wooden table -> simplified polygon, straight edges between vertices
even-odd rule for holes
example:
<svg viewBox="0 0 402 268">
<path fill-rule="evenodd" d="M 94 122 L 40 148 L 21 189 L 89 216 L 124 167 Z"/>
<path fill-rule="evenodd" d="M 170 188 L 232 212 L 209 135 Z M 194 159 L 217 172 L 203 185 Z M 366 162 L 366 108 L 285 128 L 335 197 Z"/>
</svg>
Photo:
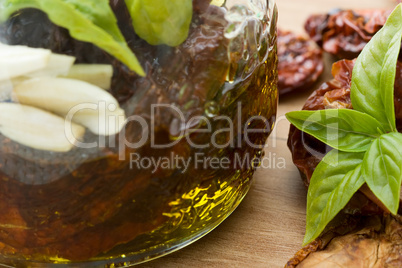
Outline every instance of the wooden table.
<svg viewBox="0 0 402 268">
<path fill-rule="evenodd" d="M 290 154 L 286 145 L 289 124 L 283 115 L 287 112 L 300 109 L 308 96 L 313 89 L 300 95 L 281 99 L 279 104 L 277 125 L 268 142 L 266 156 L 271 158 L 271 168 L 261 168 L 256 172 L 251 190 L 237 210 L 216 229 L 200 240 L 177 252 L 151 262 L 141 265 L 141 267 L 277 267 L 283 267 L 287 261 L 301 246 L 305 225 L 306 191 L 301 181 L 297 170 L 292 163 Z M 395 4 L 395 0 L 277 0 L 279 11 L 279 27 L 285 29 L 303 33 L 303 24 L 308 15 L 314 13 L 324 13 L 334 8 L 392 8 Z M 321 80 L 328 80 L 330 76 L 330 57 L 326 57 L 327 64 L 325 73 Z M 284 161 L 285 168 L 278 164 Z"/>
</svg>

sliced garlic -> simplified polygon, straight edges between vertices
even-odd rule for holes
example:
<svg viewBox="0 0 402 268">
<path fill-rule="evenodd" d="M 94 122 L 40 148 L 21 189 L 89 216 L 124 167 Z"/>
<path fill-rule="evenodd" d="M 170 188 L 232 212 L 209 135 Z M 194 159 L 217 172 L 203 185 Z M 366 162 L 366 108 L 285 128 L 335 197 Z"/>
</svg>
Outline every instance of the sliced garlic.
<svg viewBox="0 0 402 268">
<path fill-rule="evenodd" d="M 66 55 L 56 54 L 51 54 L 48 61 L 47 65 L 43 68 L 36 71 L 25 74 L 27 76 L 33 78 L 33 77 L 46 76 L 56 76 L 67 75 L 76 59 L 75 57 Z"/>
<path fill-rule="evenodd" d="M 59 152 L 66 152 L 72 149 L 76 142 L 82 138 L 85 132 L 85 128 L 77 124 L 72 123 L 70 124 L 60 117 L 45 111 L 33 107 L 12 103 L 0 103 L 0 133 L 1 133 L 8 138 L 16 142 L 35 149 Z"/>
<path fill-rule="evenodd" d="M 82 81 L 72 79 L 62 78 L 41 77 L 39 78 L 31 79 L 23 82 L 16 85 L 13 91 L 13 100 L 21 103 L 50 111 L 65 117 L 66 116 L 71 117 L 72 121 L 83 125 L 90 129 L 95 134 L 108 136 L 119 133 L 125 123 L 125 115 L 124 110 L 120 109 L 117 100 L 108 92 L 98 87 Z"/>
<path fill-rule="evenodd" d="M 36 48 L 32 48 L 25 46 L 13 46 L 7 45 L 0 43 L 0 80 L 6 80 L 23 75 L 38 70 L 43 69 L 48 63 L 51 54 L 51 50 Z"/>
<path fill-rule="evenodd" d="M 77 64 L 72 66 L 68 74 L 63 77 L 81 80 L 97 86 L 104 89 L 110 89 L 113 73 L 113 69 L 112 65 L 102 64 Z"/>
</svg>

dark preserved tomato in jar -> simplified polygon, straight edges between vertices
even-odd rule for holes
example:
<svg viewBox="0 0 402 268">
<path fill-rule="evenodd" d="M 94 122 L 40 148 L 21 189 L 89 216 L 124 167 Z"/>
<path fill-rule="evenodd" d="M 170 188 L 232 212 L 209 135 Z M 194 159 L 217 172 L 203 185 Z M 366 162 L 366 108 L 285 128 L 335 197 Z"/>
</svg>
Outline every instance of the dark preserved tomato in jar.
<svg viewBox="0 0 402 268">
<path fill-rule="evenodd" d="M 277 89 L 276 6 L 272 0 L 246 1 L 210 1 L 206 0 L 142 1 L 20 1 L 0 0 L 0 263 L 17 266 L 65 264 L 75 266 L 101 265 L 123 262 L 127 265 L 149 260 L 183 246 L 207 233 L 225 219 L 237 206 L 248 191 L 256 165 L 275 120 L 278 97 Z"/>
</svg>

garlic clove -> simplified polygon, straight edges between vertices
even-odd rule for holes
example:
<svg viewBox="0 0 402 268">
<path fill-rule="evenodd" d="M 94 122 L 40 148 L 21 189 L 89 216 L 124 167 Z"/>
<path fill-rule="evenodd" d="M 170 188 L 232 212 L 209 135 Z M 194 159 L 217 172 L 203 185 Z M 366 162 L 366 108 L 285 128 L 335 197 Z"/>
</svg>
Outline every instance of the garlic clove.
<svg viewBox="0 0 402 268">
<path fill-rule="evenodd" d="M 21 82 L 14 87 L 13 95 L 13 99 L 21 103 L 48 110 L 64 116 L 74 107 L 81 104 L 100 104 L 98 103 L 114 104 L 118 106 L 117 100 L 109 93 L 103 90 L 98 87 L 82 81 L 64 78 L 40 77 Z"/>
<path fill-rule="evenodd" d="M 75 122 L 81 124 L 85 126 L 92 132 L 98 135 L 108 136 L 117 134 L 121 131 L 125 124 L 126 120 L 125 113 L 123 109 L 119 108 L 112 110 L 108 108 L 105 109 L 101 108 L 95 111 L 93 110 L 82 110 L 76 113 L 72 119 Z"/>
<path fill-rule="evenodd" d="M 73 65 L 67 75 L 63 76 L 66 78 L 81 80 L 97 86 L 106 90 L 111 88 L 111 85 L 113 73 L 113 69 L 112 65 L 102 64 L 77 64 Z"/>
<path fill-rule="evenodd" d="M 65 120 L 58 116 L 34 107 L 13 103 L 0 103 L 0 133 L 12 140 L 23 145 L 36 149 L 58 152 L 66 152 L 71 150 L 75 145 L 82 138 L 85 133 L 85 128 L 75 123 L 66 123 Z"/>
<path fill-rule="evenodd" d="M 0 81 L 10 79 L 16 77 L 45 68 L 48 63 L 51 54 L 51 50 L 36 48 L 32 48 L 25 46 L 14 46 L 7 45 L 0 43 Z"/>
<path fill-rule="evenodd" d="M 66 55 L 56 54 L 51 54 L 48 61 L 47 65 L 43 68 L 36 71 L 25 74 L 28 77 L 32 78 L 42 76 L 54 76 L 66 75 L 68 74 L 76 59 L 75 57 Z"/>
<path fill-rule="evenodd" d="M 109 135 L 118 134 L 124 125 L 125 119 L 124 111 L 120 109 L 117 100 L 108 92 L 98 87 L 82 81 L 72 79 L 62 78 L 41 77 L 39 78 L 31 79 L 20 83 L 15 86 L 12 94 L 13 101 L 51 111 L 64 117 L 67 116 L 71 117 L 72 121 L 83 125 L 88 128 L 94 133 L 100 135 Z M 119 123 L 113 124 L 108 123 L 114 120 Z"/>
</svg>

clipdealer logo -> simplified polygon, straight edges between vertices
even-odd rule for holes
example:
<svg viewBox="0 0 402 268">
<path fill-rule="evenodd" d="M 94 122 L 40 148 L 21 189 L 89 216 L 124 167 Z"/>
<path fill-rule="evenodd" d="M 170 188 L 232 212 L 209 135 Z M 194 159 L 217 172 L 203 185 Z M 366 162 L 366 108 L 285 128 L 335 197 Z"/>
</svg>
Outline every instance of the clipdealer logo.
<svg viewBox="0 0 402 268">
<path fill-rule="evenodd" d="M 152 173 L 156 173 L 160 170 L 172 170 L 176 169 L 183 173 L 187 172 L 191 168 L 197 170 L 218 169 L 223 170 L 232 169 L 236 170 L 241 169 L 262 168 L 267 169 L 286 169 L 286 160 L 282 157 L 278 157 L 275 153 L 269 152 L 261 158 L 252 157 L 250 154 L 245 154 L 235 153 L 233 158 L 227 157 L 212 157 L 202 153 L 196 153 L 192 156 L 186 158 L 171 152 L 169 156 L 158 157 L 142 156 L 138 153 L 134 153 L 130 154 L 130 168 L 139 170 L 143 169 L 147 170 L 151 170 Z"/>
<path fill-rule="evenodd" d="M 260 167 L 265 168 L 276 168 L 281 169 L 286 167 L 286 162 L 284 158 L 270 152 L 261 157 L 247 153 L 237 152 L 230 156 L 211 156 L 208 152 L 234 149 L 251 148 L 253 152 L 260 152 L 265 148 L 265 144 L 259 139 L 253 139 L 253 136 L 268 136 L 272 131 L 272 121 L 260 115 L 251 116 L 243 120 L 242 107 L 240 101 L 237 105 L 236 115 L 232 118 L 224 115 L 215 115 L 211 116 L 201 115 L 186 118 L 184 113 L 175 105 L 167 104 L 151 104 L 149 117 L 134 115 L 127 118 L 110 115 L 108 109 L 112 109 L 103 103 L 95 104 L 82 104 L 73 108 L 67 116 L 65 128 L 68 137 L 71 137 L 71 121 L 75 114 L 83 109 L 98 110 L 99 114 L 98 127 L 109 128 L 118 125 L 122 125 L 122 119 L 125 125 L 135 124 L 138 133 L 136 142 L 128 141 L 125 126 L 116 135 L 108 136 L 99 135 L 98 141 L 87 142 L 72 140 L 77 147 L 87 149 L 107 146 L 118 149 L 119 159 L 123 161 L 130 160 L 130 168 L 152 170 L 153 174 L 162 169 L 178 169 L 185 173 L 189 168 L 202 169 L 247 169 Z M 172 152 L 168 155 L 158 156 L 141 155 L 140 151 L 145 145 L 152 149 L 159 150 L 171 149 L 180 143 L 184 143 L 196 153 L 189 156 L 182 156 Z M 172 118 L 171 122 L 175 129 L 170 131 L 174 133 L 167 142 L 158 144 L 156 137 L 158 123 L 156 119 L 162 116 L 168 116 Z M 201 142 L 194 139 L 197 134 L 210 137 Z M 217 129 L 212 127 L 218 123 L 224 127 Z M 131 151 L 127 155 L 127 148 Z"/>
</svg>

